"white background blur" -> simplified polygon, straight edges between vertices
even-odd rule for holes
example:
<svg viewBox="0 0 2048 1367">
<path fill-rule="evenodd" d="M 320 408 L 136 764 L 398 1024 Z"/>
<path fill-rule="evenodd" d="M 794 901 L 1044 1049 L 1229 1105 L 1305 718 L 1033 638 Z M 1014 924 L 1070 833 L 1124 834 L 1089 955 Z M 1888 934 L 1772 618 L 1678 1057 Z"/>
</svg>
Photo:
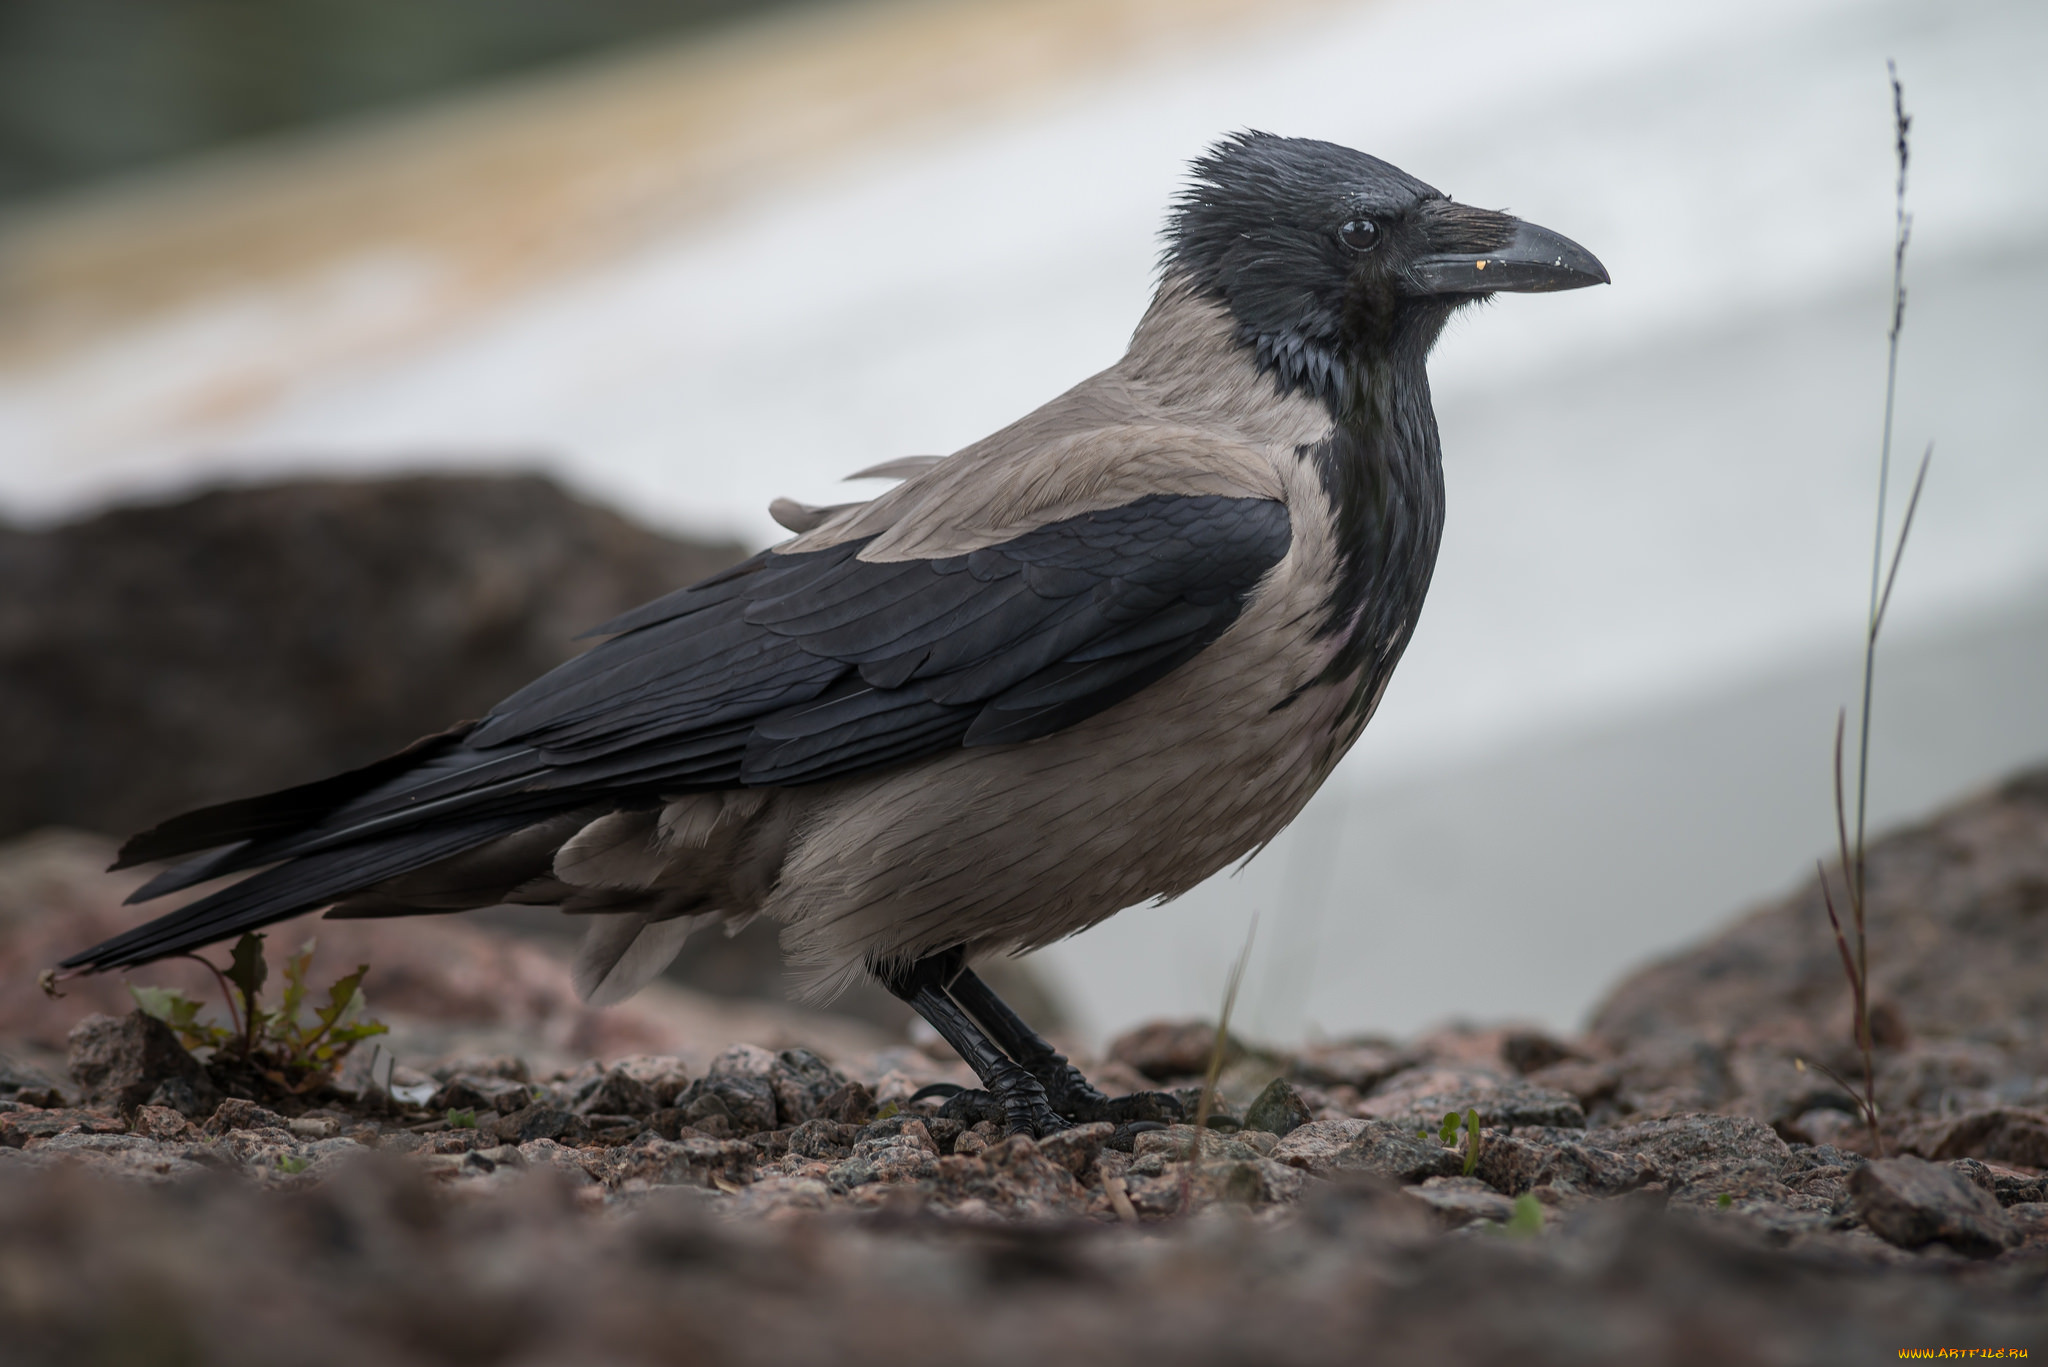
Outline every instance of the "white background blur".
<svg viewBox="0 0 2048 1367">
<path fill-rule="evenodd" d="M 1613 272 L 1612 288 L 1503 300 L 1462 320 L 1432 364 L 1450 489 L 1449 528 L 1423 624 L 1369 734 L 1296 826 L 1252 865 L 1163 908 L 1135 910 L 1040 957 L 1091 1034 L 1160 1013 L 1212 1014 L 1254 908 L 1264 916 L 1241 1009 L 1255 1034 L 1411 1029 L 1452 1014 L 1575 1024 L 1618 974 L 1800 880 L 1829 840 L 1827 757 L 1836 704 L 1850 701 L 1869 562 L 1883 378 L 1893 175 L 1886 56 L 1898 60 L 1914 122 L 1913 239 L 1897 424 L 1902 480 L 1930 438 L 1937 452 L 1881 657 L 1872 797 L 1881 819 L 1914 815 L 2048 753 L 2048 27 L 2039 0 L 1737 0 L 1649 5 L 1609 0 L 1390 0 L 1298 10 L 1223 41 L 1147 52 L 995 115 L 919 125 L 581 268 L 509 292 L 450 328 L 403 327 L 437 287 L 432 257 L 379 249 L 308 279 L 193 301 L 77 347 L 0 368 L 0 510 L 38 520 L 221 478 L 517 461 L 664 528 L 774 540 L 769 499 L 839 500 L 841 473 L 898 455 L 952 451 L 1116 359 L 1149 294 L 1159 220 L 1187 160 L 1223 131 L 1252 126 L 1371 150 L 1462 199 L 1518 213 L 1584 242 Z M 190 397 L 253 356 L 299 358 L 290 383 L 208 419 Z"/>
</svg>

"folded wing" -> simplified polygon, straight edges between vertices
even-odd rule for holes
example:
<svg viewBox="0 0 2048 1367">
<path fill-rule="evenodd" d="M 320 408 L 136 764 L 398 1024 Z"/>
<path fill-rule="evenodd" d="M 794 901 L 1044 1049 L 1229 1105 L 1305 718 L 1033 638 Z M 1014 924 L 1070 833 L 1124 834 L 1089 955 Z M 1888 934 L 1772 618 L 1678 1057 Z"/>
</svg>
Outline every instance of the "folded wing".
<svg viewBox="0 0 2048 1367">
<path fill-rule="evenodd" d="M 1139 692 L 1217 640 L 1291 543 L 1287 509 L 1276 499 L 1161 493 L 1046 524 L 1004 542 L 943 559 L 862 560 L 868 538 L 792 554 L 766 552 L 708 581 L 657 600 L 599 628 L 612 637 L 508 698 L 478 725 L 463 725 L 355 774 L 185 815 L 134 838 L 122 851 L 123 865 L 211 851 L 151 881 L 138 900 L 250 867 L 265 871 L 67 961 L 67 969 L 137 964 L 326 904 L 345 894 L 575 810 L 605 811 L 697 791 L 806 784 L 872 772 L 960 746 L 1019 743 L 1050 735 Z"/>
</svg>

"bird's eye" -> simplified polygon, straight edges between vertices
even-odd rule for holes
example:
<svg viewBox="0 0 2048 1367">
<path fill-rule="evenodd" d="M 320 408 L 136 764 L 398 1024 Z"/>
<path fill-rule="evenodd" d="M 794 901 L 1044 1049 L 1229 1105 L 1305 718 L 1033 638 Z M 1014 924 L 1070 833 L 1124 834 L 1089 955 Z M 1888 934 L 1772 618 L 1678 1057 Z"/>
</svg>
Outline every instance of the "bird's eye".
<svg viewBox="0 0 2048 1367">
<path fill-rule="evenodd" d="M 1339 236 L 1344 245 L 1354 251 L 1362 253 L 1372 250 L 1378 244 L 1379 230 L 1376 224 L 1368 219 L 1354 219 L 1343 224 L 1339 230 Z"/>
</svg>

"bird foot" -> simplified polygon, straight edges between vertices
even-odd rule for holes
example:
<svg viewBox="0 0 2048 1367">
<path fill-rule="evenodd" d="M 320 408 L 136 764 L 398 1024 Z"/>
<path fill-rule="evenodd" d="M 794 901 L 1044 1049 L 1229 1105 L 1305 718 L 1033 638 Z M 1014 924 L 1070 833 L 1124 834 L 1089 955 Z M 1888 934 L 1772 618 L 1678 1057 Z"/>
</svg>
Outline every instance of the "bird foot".
<svg viewBox="0 0 2048 1367">
<path fill-rule="evenodd" d="M 1105 1120 L 1124 1129 L 1158 1127 L 1184 1121 L 1185 1111 L 1178 1099 L 1164 1092 L 1140 1092 L 1112 1098 L 1090 1084 L 1078 1070 L 1063 1061 L 1036 1076 L 1019 1071 L 999 1077 L 991 1090 L 966 1089 L 953 1084 L 932 1084 L 913 1094 L 912 1101 L 945 1096 L 939 1115 L 971 1126 L 985 1120 L 1004 1126 L 1007 1134 L 1025 1133 L 1037 1139 L 1082 1124 Z"/>
<path fill-rule="evenodd" d="M 1105 1121 L 1120 1125 L 1136 1122 L 1178 1123 L 1185 1118 L 1184 1108 L 1176 1097 L 1164 1092 L 1139 1092 L 1111 1098 L 1090 1084 L 1079 1070 L 1061 1060 L 1041 1078 L 1051 1107 L 1077 1124 Z"/>
<path fill-rule="evenodd" d="M 1013 1066 L 995 1078 L 988 1090 L 959 1088 L 950 1084 L 936 1084 L 920 1089 L 911 1100 L 943 1095 L 947 1098 L 939 1112 L 940 1117 L 957 1120 L 969 1126 L 985 1120 L 1001 1125 L 1008 1135 L 1024 1134 L 1037 1139 L 1072 1127 L 1073 1123 L 1059 1115 L 1048 1103 L 1042 1085 L 1034 1078 Z"/>
</svg>

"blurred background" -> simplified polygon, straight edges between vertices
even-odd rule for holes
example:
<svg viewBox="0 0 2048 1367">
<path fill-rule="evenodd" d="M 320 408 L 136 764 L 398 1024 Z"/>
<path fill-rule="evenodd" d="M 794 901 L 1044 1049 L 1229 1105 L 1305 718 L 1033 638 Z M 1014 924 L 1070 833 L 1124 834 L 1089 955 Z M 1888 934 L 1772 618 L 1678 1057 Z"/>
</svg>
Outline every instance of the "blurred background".
<svg viewBox="0 0 2048 1367">
<path fill-rule="evenodd" d="M 1255 910 L 1261 918 L 1238 1018 L 1259 1036 L 1408 1030 L 1458 1015 L 1575 1026 L 1618 974 L 1799 881 L 1831 843 L 1829 756 L 1836 707 L 1854 699 L 1876 493 L 1892 219 L 1888 56 L 1898 60 L 1914 122 L 1913 241 L 1897 415 L 1901 469 L 1937 445 L 1879 665 L 1871 803 L 1880 826 L 1917 815 L 2048 752 L 2048 161 L 2048 8 L 2027 0 L 1718 0 L 1714 3 L 1453 0 L 14 0 L 0 9 L 0 783 L 0 836 L 54 824 L 121 833 L 190 804 L 311 777 L 470 714 L 565 653 L 582 626 L 778 538 L 768 500 L 839 501 L 843 473 L 898 455 L 950 452 L 1115 360 L 1150 294 L 1160 218 L 1188 160 L 1222 132 L 1250 126 L 1357 145 L 1468 201 L 1510 209 L 1585 242 L 1613 271 L 1613 288 L 1500 302 L 1461 321 L 1433 363 L 1452 507 L 1423 626 L 1365 739 L 1295 826 L 1246 868 L 1034 956 L 1038 979 L 1081 1034 L 1097 1038 L 1151 1015 L 1213 1013 Z M 707 983 L 749 980 L 709 946 L 679 971 Z"/>
</svg>

